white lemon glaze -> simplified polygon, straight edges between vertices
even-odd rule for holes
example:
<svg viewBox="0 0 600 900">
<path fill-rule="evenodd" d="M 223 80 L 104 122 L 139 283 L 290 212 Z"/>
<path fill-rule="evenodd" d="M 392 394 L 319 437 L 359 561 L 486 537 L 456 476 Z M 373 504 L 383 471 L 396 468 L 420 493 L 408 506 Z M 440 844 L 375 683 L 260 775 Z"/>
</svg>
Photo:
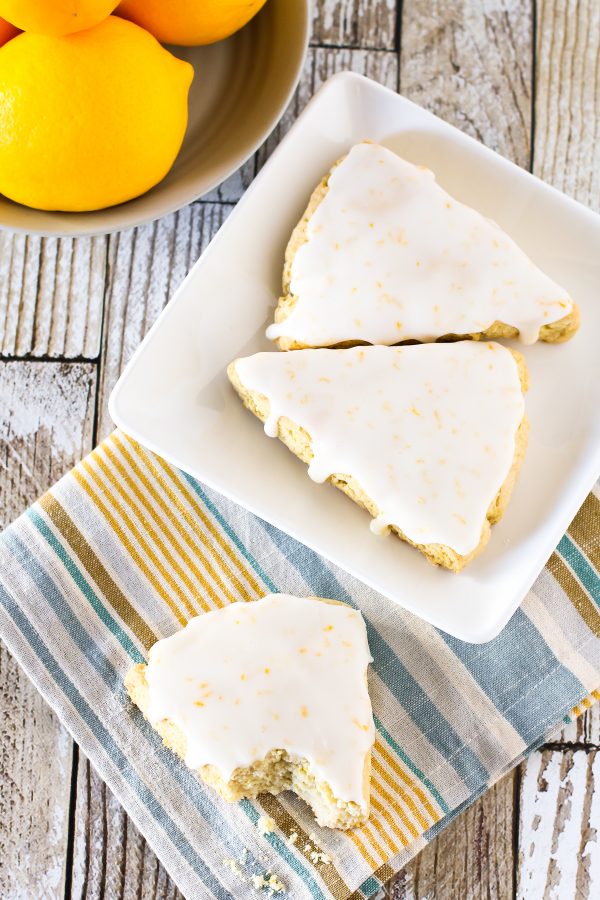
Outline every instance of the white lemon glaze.
<svg viewBox="0 0 600 900">
<path fill-rule="evenodd" d="M 308 222 L 305 242 L 298 249 L 292 263 L 290 293 L 297 299 L 288 317 L 268 328 L 267 336 L 272 339 L 285 336 L 308 346 L 327 346 L 351 340 L 390 345 L 407 339 L 430 340 L 446 334 L 470 334 L 484 332 L 496 321 L 518 328 L 523 344 L 536 342 L 541 326 L 560 320 L 572 310 L 574 304 L 566 291 L 541 272 L 500 227 L 471 208 L 453 199 L 437 184 L 432 171 L 412 165 L 384 147 L 369 143 L 356 144 L 330 175 L 327 193 Z"/>
<path fill-rule="evenodd" d="M 235 361 L 235 370 L 243 386 L 268 398 L 271 410 L 264 429 L 269 436 L 277 436 L 278 419 L 283 415 L 310 434 L 313 455 L 307 474 L 320 483 L 333 474 L 352 476 L 378 507 L 380 515 L 370 525 L 379 534 L 391 524 L 397 525 L 408 538 L 419 544 L 444 544 L 464 556 L 477 547 L 488 509 L 509 473 L 515 455 L 515 435 L 524 415 L 524 402 L 516 360 L 509 350 L 494 342 L 462 342 L 394 347 L 361 347 L 344 350 L 311 349 L 284 353 L 261 353 Z"/>
<path fill-rule="evenodd" d="M 166 717 L 177 725 L 187 737 L 186 763 L 194 770 L 206 764 L 215 765 L 226 781 L 238 767 L 247 767 L 274 749 L 284 749 L 308 760 L 318 780 L 327 781 L 337 798 L 367 808 L 363 782 L 365 759 L 375 739 L 372 712 L 366 681 L 367 665 L 371 661 L 364 622 L 360 613 L 347 605 L 277 594 L 252 602 L 234 604 L 192 619 L 183 630 L 156 643 L 150 650 L 146 676 L 149 688 L 148 720 L 154 725 Z"/>
</svg>

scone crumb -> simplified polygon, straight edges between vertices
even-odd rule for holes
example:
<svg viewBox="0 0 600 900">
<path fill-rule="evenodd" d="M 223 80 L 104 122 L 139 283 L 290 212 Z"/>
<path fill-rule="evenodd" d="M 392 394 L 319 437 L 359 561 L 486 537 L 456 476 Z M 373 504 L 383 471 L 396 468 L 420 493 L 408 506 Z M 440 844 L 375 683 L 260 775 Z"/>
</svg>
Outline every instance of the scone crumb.
<svg viewBox="0 0 600 900">
<path fill-rule="evenodd" d="M 295 831 L 290 834 L 288 838 L 288 842 L 292 845 L 294 845 L 297 841 L 299 836 L 297 832 Z"/>
<path fill-rule="evenodd" d="M 223 866 L 227 868 L 234 874 L 243 882 L 245 881 L 244 874 L 238 862 L 232 858 L 224 858 L 222 862 Z"/>
<path fill-rule="evenodd" d="M 271 874 L 268 879 L 268 883 L 271 893 L 278 893 L 286 891 L 286 886 L 277 875 Z"/>
<path fill-rule="evenodd" d="M 308 855 L 313 864 L 322 863 L 329 866 L 332 862 L 332 857 L 325 852 L 318 849 L 318 839 L 314 832 L 309 833 L 309 839 L 312 843 L 305 843 L 304 850 Z"/>
<path fill-rule="evenodd" d="M 261 815 L 257 821 L 256 826 L 257 829 L 261 835 L 266 835 L 275 831 L 276 825 L 275 821 L 270 817 Z"/>
<path fill-rule="evenodd" d="M 239 862 L 232 858 L 224 858 L 222 861 L 223 866 L 230 870 L 242 882 L 246 884 L 251 883 L 253 889 L 257 891 L 268 890 L 269 898 L 278 893 L 282 893 L 287 890 L 286 886 L 280 878 L 275 874 L 269 871 L 259 874 L 250 874 L 248 878 L 242 869 Z M 242 854 L 242 860 L 245 860 L 249 850 L 245 848 Z"/>
<path fill-rule="evenodd" d="M 277 893 L 282 893 L 286 891 L 286 886 L 276 874 L 266 872 L 261 875 L 251 875 L 250 878 L 254 890 L 259 891 L 265 889 L 269 889 L 269 896 L 272 896 Z"/>
</svg>

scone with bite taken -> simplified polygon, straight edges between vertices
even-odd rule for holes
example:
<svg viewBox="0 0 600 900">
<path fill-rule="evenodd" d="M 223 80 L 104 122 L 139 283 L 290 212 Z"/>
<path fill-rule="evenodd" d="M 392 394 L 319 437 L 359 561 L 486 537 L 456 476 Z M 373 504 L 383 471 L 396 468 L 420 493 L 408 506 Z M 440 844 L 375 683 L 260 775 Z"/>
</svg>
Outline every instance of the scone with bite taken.
<svg viewBox="0 0 600 900">
<path fill-rule="evenodd" d="M 192 619 L 182 630 L 151 647 L 147 664 L 134 665 L 124 680 L 130 697 L 167 744 L 227 802 L 290 789 L 310 805 L 320 826 L 350 830 L 368 819 L 371 751 L 374 740 L 373 716 L 367 685 L 367 669 L 371 658 L 362 614 L 346 604 L 317 597 L 302 598 L 277 593 L 252 602 L 235 603 Z"/>
<path fill-rule="evenodd" d="M 526 448 L 528 430 L 523 394 L 527 387 L 527 371 L 522 356 L 496 343 L 463 341 L 394 347 L 378 346 L 338 350 L 310 349 L 287 353 L 260 353 L 233 361 L 228 368 L 229 379 L 248 409 L 264 422 L 267 435 L 280 438 L 295 455 L 308 464 L 308 475 L 317 482 L 329 481 L 373 515 L 372 530 L 379 533 L 391 530 L 418 549 L 432 562 L 457 572 L 481 552 L 490 537 L 490 525 L 498 521 L 506 509 Z"/>
<path fill-rule="evenodd" d="M 340 347 L 366 343 L 392 345 L 412 340 L 429 341 L 441 339 L 519 337 L 523 343 L 564 341 L 573 335 L 579 326 L 579 311 L 566 290 L 541 271 L 496 223 L 447 194 L 427 168 L 414 165 L 386 148 L 368 141 L 355 145 L 319 183 L 288 244 L 283 277 L 283 293 L 275 312 L 275 320 L 266 333 L 283 350 L 316 347 Z"/>
</svg>

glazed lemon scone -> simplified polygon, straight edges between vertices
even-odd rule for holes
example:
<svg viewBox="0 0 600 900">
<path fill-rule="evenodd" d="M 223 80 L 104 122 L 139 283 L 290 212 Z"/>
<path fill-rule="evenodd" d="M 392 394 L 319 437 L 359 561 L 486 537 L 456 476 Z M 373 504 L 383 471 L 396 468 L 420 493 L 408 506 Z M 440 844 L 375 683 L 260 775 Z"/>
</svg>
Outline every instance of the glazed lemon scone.
<svg viewBox="0 0 600 900">
<path fill-rule="evenodd" d="M 498 225 L 450 196 L 438 185 L 431 170 L 411 164 L 382 146 L 368 142 L 355 145 L 319 184 L 287 247 L 283 281 L 283 292 L 267 334 L 282 350 L 312 347 L 349 346 L 361 343 L 393 345 L 409 340 L 425 341 L 469 336 L 473 338 L 519 337 L 525 345 L 540 340 L 555 342 L 569 338 L 579 327 L 579 311 L 565 290 L 545 275 Z"/>
<path fill-rule="evenodd" d="M 148 665 L 136 664 L 127 674 L 125 684 L 131 698 L 168 746 L 228 802 L 291 789 L 310 805 L 320 826 L 349 829 L 364 823 L 368 819 L 371 750 L 374 740 L 374 727 L 366 675 L 371 658 L 362 614 L 345 604 L 321 598 L 275 594 L 253 602 L 235 603 L 192 619 L 183 630 L 154 644 L 149 653 Z"/>
<path fill-rule="evenodd" d="M 527 387 L 527 372 L 522 356 L 494 342 L 460 342 L 391 347 L 377 346 L 339 350 L 311 349 L 290 353 L 260 353 L 233 361 L 227 375 L 246 406 L 265 423 L 266 434 L 278 437 L 309 466 L 308 475 L 317 482 L 329 481 L 370 512 L 375 534 L 391 530 L 421 551 L 432 562 L 458 572 L 483 549 L 489 538 L 491 524 L 499 520 L 505 510 L 527 445 L 527 427 L 523 394 Z"/>
</svg>

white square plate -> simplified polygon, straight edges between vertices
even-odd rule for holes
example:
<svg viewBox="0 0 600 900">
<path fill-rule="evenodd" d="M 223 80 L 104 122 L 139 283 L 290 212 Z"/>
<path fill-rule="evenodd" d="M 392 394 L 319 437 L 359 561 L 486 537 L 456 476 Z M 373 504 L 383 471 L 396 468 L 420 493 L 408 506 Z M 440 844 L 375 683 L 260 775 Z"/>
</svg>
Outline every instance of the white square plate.
<svg viewBox="0 0 600 900">
<path fill-rule="evenodd" d="M 329 80 L 307 107 L 165 309 L 127 367 L 111 396 L 110 412 L 117 425 L 147 447 L 311 547 L 385 595 L 444 630 L 466 641 L 483 642 L 496 636 L 522 600 L 600 472 L 600 382 L 598 360 L 600 341 L 600 217 L 548 186 L 409 101 L 359 75 L 344 73 Z M 233 358 L 273 347 L 263 336 L 279 292 L 285 244 L 315 185 L 336 159 L 363 138 L 377 140 L 411 161 L 429 166 L 447 191 L 496 220 L 550 276 L 566 287 L 582 308 L 582 330 L 564 345 L 537 345 L 525 350 L 532 381 L 526 404 L 532 427 L 528 452 L 511 504 L 483 554 L 458 576 L 431 566 L 421 555 L 392 536 L 381 538 L 369 533 L 369 516 L 332 487 L 311 483 L 304 466 L 280 442 L 266 438 L 260 422 L 244 409 L 228 383 L 225 368 Z"/>
</svg>

